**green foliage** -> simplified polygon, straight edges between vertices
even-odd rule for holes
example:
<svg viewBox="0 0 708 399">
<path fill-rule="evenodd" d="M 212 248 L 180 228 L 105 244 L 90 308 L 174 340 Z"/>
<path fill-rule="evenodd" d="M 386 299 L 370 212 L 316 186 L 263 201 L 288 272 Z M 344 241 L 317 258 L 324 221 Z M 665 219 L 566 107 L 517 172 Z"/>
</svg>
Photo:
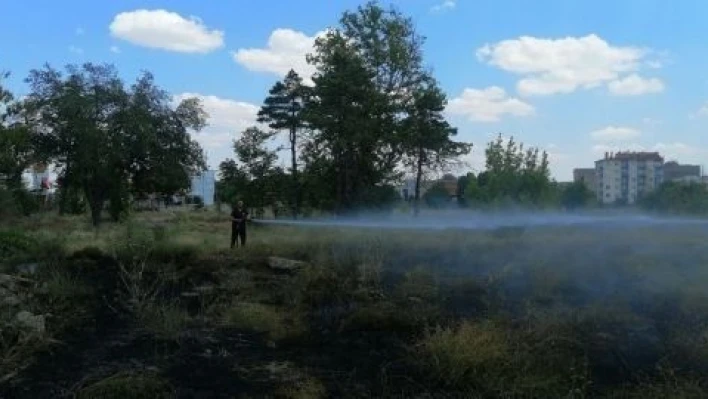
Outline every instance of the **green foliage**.
<svg viewBox="0 0 708 399">
<path fill-rule="evenodd" d="M 471 144 L 456 142 L 451 139 L 456 133 L 456 129 L 450 126 L 444 118 L 443 114 L 447 101 L 445 95 L 433 79 L 429 78 L 426 83 L 413 92 L 413 98 L 408 117 L 403 122 L 403 132 L 404 163 L 415 173 L 416 181 L 414 200 L 415 211 L 417 214 L 420 197 L 420 183 L 424 172 L 445 169 L 453 162 L 459 162 L 460 157 L 467 154 L 471 151 Z"/>
<path fill-rule="evenodd" d="M 81 189 L 76 187 L 61 185 L 58 194 L 59 210 L 61 214 L 78 215 L 83 214 L 87 211 L 87 206 L 85 198 Z"/>
<path fill-rule="evenodd" d="M 577 181 L 568 185 L 562 189 L 560 202 L 562 206 L 568 209 L 574 209 L 586 207 L 593 202 L 594 196 L 592 192 L 583 181 Z"/>
<path fill-rule="evenodd" d="M 435 208 L 441 208 L 449 205 L 450 201 L 451 195 L 443 182 L 437 182 L 428 189 L 423 196 L 423 199 L 428 207 Z"/>
<path fill-rule="evenodd" d="M 267 123 L 271 129 L 288 131 L 288 138 L 291 161 L 291 190 L 290 194 L 293 216 L 297 217 L 302 199 L 298 167 L 298 149 L 300 132 L 306 125 L 304 117 L 304 111 L 310 92 L 309 88 L 302 84 L 302 79 L 294 70 L 290 70 L 282 82 L 278 82 L 270 89 L 269 94 L 258 114 L 258 122 Z"/>
<path fill-rule="evenodd" d="M 21 211 L 11 190 L 0 187 L 0 217 L 4 220 L 10 220 L 10 218 L 20 215 Z"/>
<path fill-rule="evenodd" d="M 228 189 L 234 194 L 243 183 L 244 190 L 240 193 L 235 193 L 238 197 L 246 202 L 247 206 L 260 209 L 267 205 L 268 193 L 273 190 L 273 177 L 281 172 L 273 166 L 277 158 L 276 152 L 271 150 L 266 146 L 274 136 L 275 132 L 266 132 L 256 127 L 251 127 L 243 131 L 239 139 L 234 142 L 234 148 L 239 161 L 243 166 L 243 173 L 232 163 L 222 164 L 226 177 L 223 182 L 232 184 Z M 245 182 L 243 176 L 245 171 Z"/>
<path fill-rule="evenodd" d="M 27 81 L 31 89 L 25 104 L 30 113 L 40 116 L 35 127 L 39 137 L 36 149 L 44 159 L 49 159 L 63 166 L 61 180 L 63 190 L 80 190 L 89 205 L 94 225 L 99 225 L 105 201 L 111 201 L 111 213 L 114 219 L 119 219 L 122 210 L 127 207 L 126 194 L 132 190 L 137 193 L 154 192 L 171 192 L 188 186 L 190 173 L 204 166 L 203 154 L 197 143 L 191 139 L 187 130 L 203 128 L 205 115 L 196 99 L 183 100 L 176 109 L 172 109 L 170 96 L 155 85 L 151 74 L 145 72 L 132 87 L 126 89 L 114 66 L 87 63 L 81 66 L 70 65 L 66 67 L 66 76 L 49 66 L 31 71 Z"/>
<path fill-rule="evenodd" d="M 37 240 L 27 235 L 17 231 L 0 231 L 0 263 L 4 263 L 16 258 L 28 255 L 36 248 L 38 244 Z"/>
<path fill-rule="evenodd" d="M 640 200 L 640 206 L 647 210 L 670 213 L 684 214 L 704 214 L 708 213 L 708 188 L 705 184 L 699 183 L 665 182 L 656 190 Z"/>
<path fill-rule="evenodd" d="M 30 125 L 27 120 L 23 103 L 15 101 L 13 95 L 2 87 L 2 80 L 7 78 L 10 74 L 0 71 L 0 185 L 3 181 L 9 189 L 22 189 L 22 173 L 37 157 L 33 140 L 34 136 Z"/>
<path fill-rule="evenodd" d="M 489 205 L 513 205 L 533 207 L 544 207 L 553 203 L 553 188 L 550 178 L 548 159 L 546 152 L 540 153 L 537 148 L 524 149 L 523 144 L 517 144 L 512 137 L 505 141 L 500 134 L 496 140 L 490 142 L 485 150 L 486 160 L 486 170 L 478 175 L 476 180 L 471 178 L 465 193 L 467 200 L 474 204 Z"/>
<path fill-rule="evenodd" d="M 227 159 L 219 164 L 220 179 L 217 183 L 216 190 L 219 201 L 230 204 L 235 203 L 238 199 L 245 200 L 245 194 L 248 189 L 249 178 L 245 170 L 238 165 L 233 159 Z"/>
</svg>

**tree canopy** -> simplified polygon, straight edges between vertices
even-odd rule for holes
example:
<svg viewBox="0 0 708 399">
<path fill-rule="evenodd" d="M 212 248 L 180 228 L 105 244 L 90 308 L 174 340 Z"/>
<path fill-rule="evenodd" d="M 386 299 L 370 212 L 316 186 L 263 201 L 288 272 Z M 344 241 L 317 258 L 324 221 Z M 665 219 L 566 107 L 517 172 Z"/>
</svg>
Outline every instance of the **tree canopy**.
<svg viewBox="0 0 708 399">
<path fill-rule="evenodd" d="M 80 190 L 89 204 L 94 225 L 99 225 L 104 204 L 109 201 L 112 216 L 117 219 L 127 208 L 127 198 L 130 193 L 167 192 L 188 187 L 190 174 L 205 167 L 202 150 L 189 134 L 188 129 L 201 129 L 205 124 L 206 116 L 197 99 L 185 100 L 174 109 L 169 96 L 155 85 L 152 74 L 144 73 L 131 88 L 126 88 L 113 65 L 87 63 L 80 66 L 68 65 L 64 73 L 49 66 L 31 71 L 27 81 L 31 90 L 25 102 L 28 110 L 38 116 L 34 128 L 39 136 L 37 149 L 43 156 L 60 166 L 61 190 Z"/>
</svg>

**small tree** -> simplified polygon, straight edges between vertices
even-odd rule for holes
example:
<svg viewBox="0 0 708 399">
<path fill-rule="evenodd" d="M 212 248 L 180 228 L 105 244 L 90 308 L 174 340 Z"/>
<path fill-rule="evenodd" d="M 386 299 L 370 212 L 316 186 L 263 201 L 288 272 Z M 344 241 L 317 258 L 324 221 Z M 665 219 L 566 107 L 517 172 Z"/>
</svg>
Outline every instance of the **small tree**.
<svg viewBox="0 0 708 399">
<path fill-rule="evenodd" d="M 414 206 L 414 215 L 419 214 L 420 186 L 422 177 L 425 172 L 433 170 L 446 170 L 452 163 L 460 162 L 459 157 L 468 154 L 471 150 L 471 144 L 452 141 L 452 137 L 456 135 L 457 130 L 449 125 L 442 115 L 446 104 L 446 97 L 433 79 L 429 78 L 425 85 L 414 91 L 408 118 L 404 121 L 403 128 L 404 133 L 403 145 L 406 165 L 413 168 L 415 173 Z"/>
<path fill-rule="evenodd" d="M 267 194 L 267 178 L 272 172 L 277 156 L 275 152 L 267 148 L 267 144 L 271 140 L 275 133 L 273 132 L 266 132 L 256 127 L 250 127 L 243 131 L 240 138 L 234 142 L 234 149 L 240 163 L 243 164 L 249 179 L 247 195 L 247 199 L 256 208 L 261 211 L 266 204 Z"/>
<path fill-rule="evenodd" d="M 303 113 L 309 92 L 308 88 L 302 84 L 302 79 L 294 70 L 290 70 L 282 82 L 277 82 L 269 91 L 269 96 L 265 99 L 264 104 L 258 114 L 258 122 L 267 123 L 271 129 L 280 130 L 287 130 L 289 134 L 288 139 L 291 158 L 292 198 L 292 217 L 297 218 L 301 202 L 301 185 L 299 177 L 297 148 L 299 142 L 298 137 L 300 130 L 306 126 Z"/>
<path fill-rule="evenodd" d="M 523 144 L 517 144 L 512 137 L 505 141 L 500 134 L 497 139 L 489 143 L 485 151 L 486 157 L 486 170 L 478 175 L 476 181 L 468 186 L 466 195 L 469 200 L 490 204 L 512 203 L 526 205 L 542 206 L 548 203 L 552 194 L 552 188 L 547 154 L 540 151 L 536 148 L 524 149 Z"/>
<path fill-rule="evenodd" d="M 594 196 L 592 192 L 583 181 L 576 181 L 564 187 L 561 193 L 561 205 L 567 209 L 571 210 L 585 207 L 590 204 Z"/>
</svg>

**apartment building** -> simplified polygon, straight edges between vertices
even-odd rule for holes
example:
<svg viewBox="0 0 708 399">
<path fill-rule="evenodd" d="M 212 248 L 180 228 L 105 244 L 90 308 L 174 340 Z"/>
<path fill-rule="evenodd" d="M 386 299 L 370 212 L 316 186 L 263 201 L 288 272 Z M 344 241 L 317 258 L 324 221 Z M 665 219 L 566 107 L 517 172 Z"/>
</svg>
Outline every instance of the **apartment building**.
<svg viewBox="0 0 708 399">
<path fill-rule="evenodd" d="M 573 178 L 574 182 L 584 182 L 588 189 L 594 193 L 596 192 L 596 170 L 593 168 L 577 168 L 573 170 Z"/>
<path fill-rule="evenodd" d="M 697 183 L 701 181 L 701 165 L 680 164 L 674 161 L 669 161 L 664 164 L 664 181 L 691 182 L 695 182 Z"/>
<path fill-rule="evenodd" d="M 596 193 L 598 201 L 605 204 L 613 204 L 618 203 L 633 204 L 642 196 L 658 187 L 664 180 L 664 159 L 656 152 L 620 152 L 616 153 L 606 153 L 604 158 L 595 162 L 596 184 Z"/>
</svg>

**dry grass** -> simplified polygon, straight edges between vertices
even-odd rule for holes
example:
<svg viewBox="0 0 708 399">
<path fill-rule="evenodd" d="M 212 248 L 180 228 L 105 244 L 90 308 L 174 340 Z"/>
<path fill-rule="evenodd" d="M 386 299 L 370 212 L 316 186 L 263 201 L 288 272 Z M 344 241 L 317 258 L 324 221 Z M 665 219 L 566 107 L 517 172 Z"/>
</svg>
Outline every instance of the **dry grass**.
<svg viewBox="0 0 708 399">
<path fill-rule="evenodd" d="M 471 322 L 465 322 L 457 327 L 439 328 L 427 334 L 417 345 L 417 355 L 431 377 L 449 386 L 460 388 L 472 388 L 484 391 L 495 390 L 502 381 L 500 377 L 504 375 L 512 363 L 513 352 L 510 345 L 507 331 L 490 323 L 484 322 L 477 323 Z"/>
<path fill-rule="evenodd" d="M 284 309 L 280 309 L 274 306 L 255 303 L 240 302 L 231 305 L 224 309 L 222 319 L 223 323 L 230 327 L 248 330 L 261 333 L 266 333 L 269 338 L 274 341 L 287 341 L 296 339 L 303 336 L 307 330 L 306 326 L 303 321 L 298 315 L 289 312 Z"/>
<path fill-rule="evenodd" d="M 275 394 L 275 397 L 279 399 L 323 399 L 328 397 L 326 388 L 319 379 L 311 377 L 305 377 L 278 389 Z"/>
<path fill-rule="evenodd" d="M 708 272 L 704 230 L 689 226 L 667 232 L 661 229 L 597 230 L 568 227 L 546 228 L 517 232 L 378 230 L 254 225 L 249 232 L 249 246 L 229 252 L 229 224 L 224 215 L 208 212 L 169 212 L 158 214 L 145 213 L 124 225 L 107 224 L 94 232 L 84 218 L 29 218 L 22 227 L 40 242 L 50 242 L 68 253 L 92 246 L 123 260 L 123 289 L 141 304 L 135 314 L 143 326 L 164 339 L 177 339 L 190 320 L 180 304 L 156 301 L 155 275 L 162 284 L 177 284 L 155 267 L 167 267 L 184 286 L 197 284 L 203 276 L 217 276 L 221 296 L 214 308 L 222 325 L 263 333 L 272 341 L 296 341 L 306 333 L 311 322 L 328 331 L 386 334 L 417 338 L 412 361 L 431 388 L 487 397 L 648 397 L 702 397 L 708 371 L 706 328 L 708 324 Z M 62 314 L 85 294 L 76 275 L 60 273 L 47 277 L 46 297 Z M 269 254 L 306 261 L 312 265 L 292 276 L 274 275 L 263 262 Z M 306 381 L 281 394 L 304 398 L 327 396 L 319 384 Z M 659 359 L 678 374 L 669 380 L 654 369 Z M 149 254 L 135 258 L 141 242 L 149 243 Z M 617 367 L 616 380 L 603 375 L 602 368 Z M 441 326 L 424 334 L 431 321 Z M 642 384 L 635 383 L 637 375 L 647 376 Z M 138 246 L 119 251 L 128 242 Z M 399 331 L 414 332 L 409 335 L 396 335 Z"/>
<path fill-rule="evenodd" d="M 175 394 L 173 389 L 168 382 L 158 375 L 147 372 L 140 373 L 136 372 L 121 372 L 92 384 L 79 390 L 76 395 L 77 399 L 124 399 L 128 398 L 139 399 L 169 399 L 173 398 Z"/>
</svg>

